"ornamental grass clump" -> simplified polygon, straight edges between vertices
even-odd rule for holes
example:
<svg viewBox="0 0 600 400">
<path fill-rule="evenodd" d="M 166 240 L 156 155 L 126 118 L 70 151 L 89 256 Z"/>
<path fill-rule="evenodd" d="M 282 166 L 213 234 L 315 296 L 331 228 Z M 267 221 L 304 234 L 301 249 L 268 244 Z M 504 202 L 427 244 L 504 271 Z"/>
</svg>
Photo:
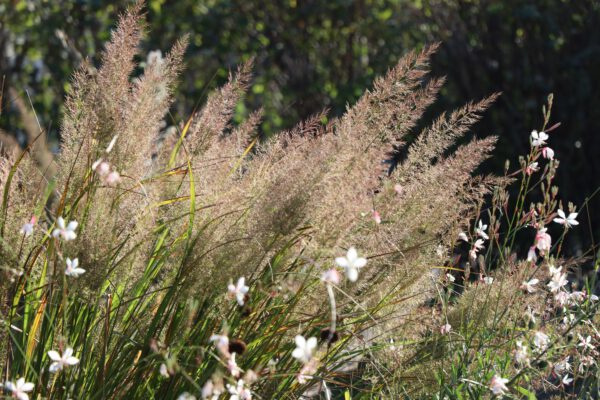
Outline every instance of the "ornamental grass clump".
<svg viewBox="0 0 600 400">
<path fill-rule="evenodd" d="M 570 292 L 565 271 L 545 269 L 563 262 L 545 227 L 553 221 L 568 230 L 578 225 L 573 207 L 557 210 L 556 191 L 548 189 L 557 163 L 549 147 L 540 148 L 547 136 L 532 133 L 532 151 L 516 174 L 481 176 L 473 174 L 493 150 L 497 138 L 463 140 L 497 94 L 442 115 L 419 133 L 414 130 L 425 109 L 434 102 L 444 80 L 428 77 L 428 62 L 438 45 L 409 53 L 340 117 L 327 120 L 326 111 L 268 140 L 259 139 L 260 109 L 236 127 L 231 122 L 235 107 L 251 84 L 252 60 L 241 66 L 224 86 L 209 96 L 204 106 L 171 128 L 164 128 L 188 40 L 182 38 L 164 58 L 154 53 L 137 76 L 135 60 L 144 31 L 141 1 L 121 17 L 98 67 L 85 63 L 75 74 L 61 127 L 61 150 L 52 164 L 57 170 L 50 178 L 35 157 L 33 143 L 21 151 L 6 152 L 0 163 L 0 189 L 3 195 L 0 219 L 1 316 L 0 351 L 5 394 L 20 398 L 136 399 L 370 397 L 455 396 L 463 390 L 499 394 L 537 390 L 548 368 L 535 364 L 540 358 L 566 356 L 556 345 L 563 322 L 556 318 L 576 302 L 577 312 L 567 314 L 569 330 L 582 335 L 582 345 L 568 354 L 592 368 L 597 336 L 591 316 L 596 306 L 589 291 Z M 550 160 L 539 178 L 545 201 L 523 213 L 531 179 L 540 173 L 541 157 Z M 536 232 L 527 260 L 513 257 L 514 234 L 532 226 Z M 513 216 L 509 216 L 507 188 L 520 172 L 524 178 Z M 550 312 L 543 327 L 523 320 L 525 304 L 534 316 Z M 514 369 L 508 357 L 517 338 L 518 364 L 531 369 Z M 391 169 L 387 162 L 400 153 L 406 157 Z M 450 255 L 461 246 L 467 249 L 456 258 Z M 537 346 L 535 356 L 529 357 L 530 342 Z"/>
</svg>

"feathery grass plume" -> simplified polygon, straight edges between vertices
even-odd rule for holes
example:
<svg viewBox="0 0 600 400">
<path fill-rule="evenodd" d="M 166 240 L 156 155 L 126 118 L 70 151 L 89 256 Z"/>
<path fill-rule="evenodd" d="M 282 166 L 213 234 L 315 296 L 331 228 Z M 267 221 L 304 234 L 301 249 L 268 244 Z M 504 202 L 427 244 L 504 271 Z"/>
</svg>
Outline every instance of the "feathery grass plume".
<svg viewBox="0 0 600 400">
<path fill-rule="evenodd" d="M 468 132 L 469 128 L 481 118 L 481 113 L 487 109 L 497 98 L 500 94 L 494 94 L 476 103 L 470 103 L 459 109 L 451 113 L 450 116 L 442 115 L 433 123 L 431 127 L 425 129 L 417 138 L 408 151 L 408 155 L 407 159 L 403 164 L 399 171 L 400 178 L 408 179 L 418 171 L 429 168 L 432 162 L 434 162 L 443 155 L 446 150 L 458 139 Z"/>
<path fill-rule="evenodd" d="M 146 179 L 151 171 L 152 155 L 161 124 L 171 104 L 174 85 L 182 65 L 181 61 L 187 44 L 187 37 L 178 41 L 166 57 L 148 65 L 141 76 L 131 81 L 130 76 L 135 65 L 133 61 L 142 33 L 142 2 L 138 2 L 122 16 L 102 57 L 102 63 L 97 72 L 89 74 L 90 68 L 83 68 L 75 76 L 73 88 L 67 102 L 67 110 L 62 131 L 64 140 L 59 158 L 61 166 L 58 189 L 68 195 L 62 199 L 74 201 L 72 209 L 68 210 L 72 219 L 78 219 L 83 227 L 78 255 L 87 269 L 85 287 L 98 288 L 109 273 L 116 273 L 125 278 L 143 272 L 145 259 L 136 256 L 134 249 L 147 246 L 142 243 L 153 228 L 156 215 L 155 205 L 161 198 L 162 189 Z M 106 266 L 108 259 L 121 257 L 127 255 L 119 261 L 120 268 Z"/>
<path fill-rule="evenodd" d="M 120 19 L 101 57 L 101 66 L 97 71 L 88 63 L 83 63 L 74 76 L 71 89 L 67 97 L 61 133 L 60 181 L 64 186 L 68 180 L 73 180 L 76 188 L 82 184 L 87 169 L 96 159 L 91 159 L 103 150 L 124 125 L 124 112 L 132 101 L 130 77 L 135 67 L 133 58 L 137 53 L 143 30 L 142 14 L 143 1 L 138 0 Z M 130 138 L 132 143 L 138 138 Z"/>
<path fill-rule="evenodd" d="M 248 84 L 251 78 L 251 72 L 254 60 L 250 59 L 239 67 L 235 74 L 230 74 L 229 80 L 227 84 L 212 93 L 208 98 L 203 108 L 192 117 L 192 123 L 186 138 L 189 145 L 189 150 L 192 155 L 200 155 L 204 152 L 214 143 L 214 139 L 223 133 L 228 126 L 235 110 L 236 105 L 248 88 Z"/>
</svg>

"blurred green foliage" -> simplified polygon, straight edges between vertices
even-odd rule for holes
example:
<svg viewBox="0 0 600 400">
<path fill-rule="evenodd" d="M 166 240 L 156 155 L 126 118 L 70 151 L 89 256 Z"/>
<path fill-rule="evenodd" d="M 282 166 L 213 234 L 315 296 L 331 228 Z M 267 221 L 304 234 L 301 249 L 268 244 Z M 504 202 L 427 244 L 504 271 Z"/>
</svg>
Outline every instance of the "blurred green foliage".
<svg viewBox="0 0 600 400">
<path fill-rule="evenodd" d="M 563 165 L 557 178 L 564 192 L 563 196 L 579 204 L 598 187 L 600 171 L 600 82 L 600 4 L 595 0 L 537 0 L 533 2 L 518 0 L 263 0 L 148 0 L 148 37 L 141 55 L 156 49 L 166 50 L 182 34 L 191 33 L 191 40 L 177 104 L 173 110 L 174 121 L 183 118 L 205 99 L 207 92 L 226 81 L 229 70 L 252 56 L 256 58 L 255 79 L 244 104 L 238 108 L 237 119 L 262 106 L 265 110 L 264 133 L 271 134 L 327 107 L 331 109 L 330 115 L 338 115 L 368 87 L 374 77 L 383 73 L 406 51 L 432 41 L 441 41 L 443 45 L 434 60 L 434 74 L 448 76 L 448 82 L 436 107 L 450 108 L 499 90 L 504 95 L 478 126 L 481 135 L 500 134 L 500 147 L 494 170 L 501 171 L 504 160 L 526 152 L 529 131 L 541 125 L 540 107 L 548 93 L 553 92 L 556 98 L 553 119 L 564 124 L 552 136 L 550 141 Z M 98 63 L 98 52 L 118 14 L 129 2 L 92 0 L 5 0 L 0 5 L 0 73 L 10 85 L 29 93 L 42 124 L 49 129 L 51 137 L 57 138 L 60 107 L 72 70 L 86 57 Z M 11 112 L 10 99 L 4 99 L 0 127 L 18 133 L 19 121 Z M 596 214 L 592 226 L 600 229 L 600 220 Z M 600 210 L 600 201 L 596 197 L 593 204 Z"/>
</svg>

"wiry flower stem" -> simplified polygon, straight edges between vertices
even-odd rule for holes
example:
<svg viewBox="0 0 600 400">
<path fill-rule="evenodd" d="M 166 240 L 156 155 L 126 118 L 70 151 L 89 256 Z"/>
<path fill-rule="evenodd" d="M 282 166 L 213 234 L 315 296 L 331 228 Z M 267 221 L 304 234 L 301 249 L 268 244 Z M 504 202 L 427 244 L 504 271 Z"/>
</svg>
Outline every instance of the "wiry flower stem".
<svg viewBox="0 0 600 400">
<path fill-rule="evenodd" d="M 331 283 L 327 282 L 326 285 L 329 298 L 330 302 L 331 312 L 331 317 L 330 330 L 329 335 L 327 339 L 327 343 L 329 344 L 333 338 L 336 331 L 336 322 L 337 318 L 336 303 L 333 290 Z"/>
</svg>

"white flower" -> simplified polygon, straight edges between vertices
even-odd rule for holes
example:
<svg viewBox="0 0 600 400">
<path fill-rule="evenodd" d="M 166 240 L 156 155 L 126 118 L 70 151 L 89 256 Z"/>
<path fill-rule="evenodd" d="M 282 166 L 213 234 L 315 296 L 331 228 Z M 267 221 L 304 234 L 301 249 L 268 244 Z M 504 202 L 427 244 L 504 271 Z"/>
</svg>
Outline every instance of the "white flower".
<svg viewBox="0 0 600 400">
<path fill-rule="evenodd" d="M 564 306 L 568 303 L 569 299 L 569 295 L 567 292 L 563 291 L 558 291 L 560 292 L 556 293 L 554 299 L 559 306 Z"/>
<path fill-rule="evenodd" d="M 216 342 L 215 345 L 217 349 L 221 354 L 227 358 L 230 357 L 229 346 L 229 338 L 225 335 L 220 335 L 212 334 L 209 340 L 212 342 Z"/>
<path fill-rule="evenodd" d="M 327 271 L 323 273 L 321 277 L 321 281 L 332 284 L 337 285 L 341 282 L 341 278 L 340 274 L 337 269 L 333 268 L 332 268 Z"/>
<path fill-rule="evenodd" d="M 245 383 L 243 379 L 239 379 L 236 386 L 231 385 L 227 383 L 227 389 L 231 395 L 230 400 L 251 400 L 252 396 L 250 390 L 244 387 Z"/>
<path fill-rule="evenodd" d="M 562 376 L 565 372 L 570 372 L 571 370 L 571 365 L 569 362 L 569 357 L 566 357 L 566 358 L 559 362 L 554 365 L 553 369 L 554 373 L 558 376 Z"/>
<path fill-rule="evenodd" d="M 298 383 L 302 384 L 306 384 L 307 382 L 313 378 L 313 376 L 317 370 L 318 365 L 317 361 L 314 359 L 307 363 L 303 365 L 303 366 L 297 375 L 297 377 Z"/>
<path fill-rule="evenodd" d="M 292 353 L 292 357 L 293 357 L 304 363 L 308 363 L 312 358 L 313 352 L 317 346 L 317 341 L 316 337 L 312 337 L 307 340 L 301 335 L 297 335 L 295 338 L 296 348 Z"/>
<path fill-rule="evenodd" d="M 547 228 L 542 228 L 537 231 L 535 239 L 535 245 L 542 255 L 551 249 L 551 243 L 552 239 L 551 237 L 547 232 Z"/>
<path fill-rule="evenodd" d="M 462 232 L 459 232 L 458 237 L 461 241 L 462 240 L 466 242 L 469 242 L 469 239 L 465 233 L 466 232 L 460 231 Z"/>
<path fill-rule="evenodd" d="M 355 282 L 358 278 L 358 270 L 363 267 L 367 264 L 367 259 L 358 256 L 357 250 L 353 247 L 349 247 L 346 257 L 338 257 L 334 260 L 338 266 L 344 268 L 347 277 L 351 282 Z"/>
<path fill-rule="evenodd" d="M 537 331 L 534 336 L 534 340 L 533 341 L 538 351 L 544 351 L 547 347 L 550 341 L 550 340 L 549 336 L 544 333 L 540 331 Z"/>
<path fill-rule="evenodd" d="M 496 395 L 502 395 L 509 390 L 507 386 L 505 385 L 510 381 L 495 374 L 491 381 L 489 386 L 492 392 Z"/>
<path fill-rule="evenodd" d="M 578 215 L 578 213 L 570 213 L 567 217 L 562 209 L 559 209 L 557 212 L 559 216 L 558 218 L 554 218 L 553 220 L 554 222 L 565 226 L 565 228 L 570 228 L 579 224 L 579 223 L 576 219 Z"/>
<path fill-rule="evenodd" d="M 440 333 L 443 335 L 448 334 L 450 333 L 452 328 L 450 324 L 446 323 L 447 324 L 442 325 L 440 329 Z"/>
<path fill-rule="evenodd" d="M 570 313 L 567 313 L 563 318 L 563 322 L 562 320 L 563 325 L 569 326 L 575 323 L 576 318 L 574 314 Z"/>
<path fill-rule="evenodd" d="M 531 175 L 535 172 L 539 171 L 539 167 L 538 162 L 533 162 L 527 166 L 525 172 L 527 175 Z"/>
<path fill-rule="evenodd" d="M 67 225 L 62 217 L 58 217 L 57 221 L 56 221 L 58 228 L 54 229 L 52 236 L 56 238 L 60 236 L 66 241 L 76 239 L 77 235 L 75 231 L 78 225 L 78 221 L 70 221 Z"/>
<path fill-rule="evenodd" d="M 121 179 L 120 174 L 116 171 L 111 171 L 106 177 L 104 181 L 109 186 L 113 186 L 117 185 L 120 181 Z"/>
<path fill-rule="evenodd" d="M 162 363 L 159 368 L 159 374 L 166 378 L 170 377 L 167 365 L 164 363 Z"/>
<path fill-rule="evenodd" d="M 483 278 L 484 283 L 488 285 L 491 285 L 493 283 L 494 279 L 495 278 L 487 276 Z"/>
<path fill-rule="evenodd" d="M 535 147 L 546 144 L 546 140 L 550 137 L 543 131 L 539 132 L 537 130 L 533 130 L 531 133 L 531 145 Z"/>
<path fill-rule="evenodd" d="M 586 297 L 586 293 L 581 291 L 574 291 L 569 294 L 569 299 L 571 303 L 571 304 L 576 305 L 584 301 Z"/>
<path fill-rule="evenodd" d="M 456 278 L 451 274 L 450 273 L 446 273 L 446 277 L 448 281 L 453 283 L 454 281 L 455 283 Z"/>
<path fill-rule="evenodd" d="M 563 287 L 568 283 L 567 277 L 567 273 L 562 273 L 557 273 L 552 275 L 552 279 L 547 285 L 548 287 L 552 293 L 556 293 Z"/>
<path fill-rule="evenodd" d="M 76 258 L 72 260 L 71 259 L 67 257 L 66 262 L 66 264 L 65 275 L 75 277 L 77 277 L 81 275 L 86 272 L 84 269 L 77 267 L 79 266 L 79 262 L 78 258 Z"/>
<path fill-rule="evenodd" d="M 544 147 L 543 149 L 542 147 L 542 156 L 547 159 L 551 160 L 555 159 L 554 158 L 555 153 L 554 153 L 553 149 L 552 149 L 548 147 Z"/>
<path fill-rule="evenodd" d="M 213 396 L 214 390 L 214 385 L 213 381 L 210 379 L 203 385 L 202 389 L 201 394 L 202 399 L 206 399 Z"/>
<path fill-rule="evenodd" d="M 572 378 L 567 375 L 566 375 L 562 378 L 561 382 L 566 386 L 570 384 L 573 380 L 573 378 Z"/>
<path fill-rule="evenodd" d="M 381 216 L 379 212 L 375 210 L 373 210 L 372 213 L 373 220 L 374 220 L 376 224 L 381 224 Z"/>
<path fill-rule="evenodd" d="M 592 338 L 589 335 L 586 337 L 585 338 L 579 334 L 578 335 L 580 341 L 577 346 L 583 348 L 583 351 L 590 350 L 594 350 L 595 348 L 591 343 Z"/>
<path fill-rule="evenodd" d="M 48 355 L 53 362 L 52 363 L 49 368 L 49 372 L 57 372 L 63 369 L 64 367 L 77 365 L 79 363 L 79 359 L 73 356 L 73 349 L 69 347 L 64 351 L 62 357 L 58 352 L 53 350 L 48 351 Z"/>
<path fill-rule="evenodd" d="M 227 368 L 231 374 L 234 378 L 238 378 L 239 377 L 242 370 L 237 364 L 235 359 L 236 355 L 236 353 L 232 353 L 230 357 L 227 361 Z"/>
<path fill-rule="evenodd" d="M 29 382 L 25 382 L 25 378 L 19 378 L 15 383 L 8 381 L 4 383 L 4 388 L 12 393 L 12 396 L 20 400 L 29 400 L 29 396 L 26 392 L 31 392 L 34 388 L 34 384 Z"/>
<path fill-rule="evenodd" d="M 202 399 L 206 399 L 210 398 L 212 400 L 217 400 L 224 390 L 222 383 L 215 385 L 211 378 L 202 386 L 201 397 Z"/>
<path fill-rule="evenodd" d="M 32 216 L 30 220 L 30 222 L 25 223 L 20 230 L 20 234 L 24 235 L 26 237 L 30 236 L 33 234 L 34 228 L 36 221 L 36 217 Z"/>
<path fill-rule="evenodd" d="M 485 246 L 483 246 L 484 242 L 482 239 L 477 239 L 473 245 L 473 246 L 469 253 L 471 258 L 474 259 L 477 257 L 477 253 Z"/>
<path fill-rule="evenodd" d="M 94 170 L 100 177 L 104 177 L 108 175 L 110 172 L 110 164 L 102 159 L 97 159 L 92 165 L 92 170 Z"/>
<path fill-rule="evenodd" d="M 230 284 L 228 286 L 228 291 L 230 296 L 236 298 L 239 305 L 242 306 L 244 305 L 245 295 L 249 292 L 249 287 L 245 285 L 245 277 L 240 277 L 236 285 Z"/>
<path fill-rule="evenodd" d="M 527 261 L 530 262 L 534 262 L 534 264 L 537 260 L 537 255 L 535 251 L 536 250 L 536 246 L 534 245 L 529 248 L 527 256 Z"/>
<path fill-rule="evenodd" d="M 527 346 L 523 345 L 521 341 L 517 341 L 516 344 L 517 349 L 516 350 L 514 356 L 515 362 L 521 365 L 524 365 L 529 364 L 528 350 Z"/>
<path fill-rule="evenodd" d="M 561 266 L 557 268 L 550 264 L 548 265 L 549 269 L 549 273 L 552 277 L 553 276 L 560 273 L 562 269 L 562 266 Z"/>
<path fill-rule="evenodd" d="M 486 232 L 488 225 L 484 225 L 482 221 L 480 219 L 476 231 L 477 235 L 485 240 L 487 240 L 490 238 L 489 237 Z"/>
<path fill-rule="evenodd" d="M 182 392 L 177 398 L 177 400 L 196 400 L 196 397 L 187 392 Z"/>
<path fill-rule="evenodd" d="M 537 285 L 539 283 L 539 279 L 535 278 L 532 279 L 528 281 L 525 281 L 523 282 L 521 288 L 529 293 L 533 293 L 537 291 L 537 288 L 534 286 Z"/>
</svg>

